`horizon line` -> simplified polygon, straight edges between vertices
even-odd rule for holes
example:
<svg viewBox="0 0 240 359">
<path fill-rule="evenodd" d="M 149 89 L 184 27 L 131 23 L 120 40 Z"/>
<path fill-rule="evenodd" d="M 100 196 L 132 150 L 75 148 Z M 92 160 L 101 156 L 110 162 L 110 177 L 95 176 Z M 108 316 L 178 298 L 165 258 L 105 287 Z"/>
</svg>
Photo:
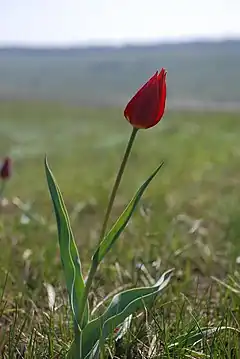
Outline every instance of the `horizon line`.
<svg viewBox="0 0 240 359">
<path fill-rule="evenodd" d="M 57 43 L 41 43 L 7 42 L 0 42 L 0 49 L 24 49 L 41 50 L 54 49 L 58 50 L 65 49 L 72 50 L 70 49 L 93 48 L 115 48 L 138 47 L 148 47 L 160 45 L 173 45 L 190 44 L 213 43 L 217 43 L 236 42 L 240 41 L 240 34 L 239 36 L 225 37 L 218 38 L 214 37 L 202 37 L 175 39 L 140 41 L 121 41 L 123 42 L 115 41 L 108 42 L 104 41 L 94 41 L 84 42 L 64 43 L 61 44 Z"/>
</svg>

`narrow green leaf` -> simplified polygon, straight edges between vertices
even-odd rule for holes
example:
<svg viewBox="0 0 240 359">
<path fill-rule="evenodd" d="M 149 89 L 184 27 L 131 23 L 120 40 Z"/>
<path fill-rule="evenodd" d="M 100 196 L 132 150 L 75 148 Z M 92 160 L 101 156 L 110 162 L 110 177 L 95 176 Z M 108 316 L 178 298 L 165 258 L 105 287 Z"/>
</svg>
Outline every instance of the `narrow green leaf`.
<svg viewBox="0 0 240 359">
<path fill-rule="evenodd" d="M 130 219 L 145 190 L 156 175 L 162 166 L 163 162 L 160 165 L 152 174 L 142 185 L 138 190 L 126 208 L 113 226 L 109 232 L 101 242 L 93 257 L 93 261 L 96 263 L 100 263 L 101 261 L 120 235 L 126 226 Z"/>
<path fill-rule="evenodd" d="M 184 348 L 189 347 L 193 347 L 198 344 L 198 343 L 204 339 L 207 339 L 219 332 L 229 330 L 229 331 L 233 331 L 239 334 L 240 334 L 240 330 L 237 329 L 232 327 L 224 326 L 219 326 L 221 327 L 201 328 L 201 330 L 194 333 L 186 333 L 177 337 L 175 342 L 169 345 L 168 346 L 168 351 L 177 347 Z"/>
<path fill-rule="evenodd" d="M 55 212 L 58 230 L 58 236 L 62 263 L 71 307 L 75 321 L 75 326 L 79 327 L 80 323 L 79 318 L 83 307 L 82 298 L 85 286 L 81 270 L 81 265 L 76 244 L 74 238 L 70 223 L 69 217 L 66 209 L 62 195 L 55 179 L 49 167 L 46 158 L 45 161 L 45 168 L 47 181 Z M 83 328 L 88 322 L 88 306 L 87 304 L 84 315 Z"/>
<path fill-rule="evenodd" d="M 81 333 L 81 348 L 79 348 L 79 357 L 82 359 L 88 358 L 89 359 L 95 357 L 96 353 L 99 349 L 99 344 L 104 342 L 106 338 L 111 335 L 116 327 L 123 323 L 126 318 L 137 311 L 146 307 L 150 308 L 157 296 L 166 286 L 169 283 L 173 270 L 169 270 L 163 274 L 158 282 L 154 286 L 150 287 L 131 289 L 120 293 L 114 296 L 109 306 L 103 314 L 96 319 L 88 323 Z M 69 354 L 69 358 L 73 358 L 70 353 L 76 351 L 76 343 L 73 343 Z"/>
</svg>

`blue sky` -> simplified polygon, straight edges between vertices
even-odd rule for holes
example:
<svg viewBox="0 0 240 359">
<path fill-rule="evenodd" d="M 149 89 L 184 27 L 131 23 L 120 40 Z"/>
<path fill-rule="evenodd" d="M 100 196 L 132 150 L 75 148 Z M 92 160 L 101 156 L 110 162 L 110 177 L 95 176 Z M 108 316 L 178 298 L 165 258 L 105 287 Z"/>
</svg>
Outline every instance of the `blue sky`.
<svg viewBox="0 0 240 359">
<path fill-rule="evenodd" d="M 0 45 L 13 44 L 38 45 L 56 45 L 93 44 L 120 44 L 134 42 L 174 41 L 208 37 L 215 38 L 240 37 L 240 23 L 239 19 L 240 9 L 240 0 L 129 0 L 0 0 Z"/>
</svg>

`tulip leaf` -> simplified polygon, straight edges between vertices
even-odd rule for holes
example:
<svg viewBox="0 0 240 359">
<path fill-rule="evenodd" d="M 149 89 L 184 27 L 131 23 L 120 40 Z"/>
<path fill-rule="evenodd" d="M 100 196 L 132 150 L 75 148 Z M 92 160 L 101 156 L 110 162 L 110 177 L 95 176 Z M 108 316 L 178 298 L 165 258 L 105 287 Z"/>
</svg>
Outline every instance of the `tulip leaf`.
<svg viewBox="0 0 240 359">
<path fill-rule="evenodd" d="M 173 350 L 177 347 L 181 348 L 192 347 L 196 346 L 201 341 L 204 339 L 207 339 L 219 332 L 221 331 L 225 331 L 227 330 L 236 332 L 240 335 L 240 331 L 236 328 L 225 326 L 220 326 L 218 327 L 208 327 L 200 328 L 196 331 L 193 333 L 188 332 L 184 334 L 179 336 L 175 339 L 176 341 L 168 346 L 168 351 Z"/>
<path fill-rule="evenodd" d="M 64 271 L 67 288 L 71 307 L 75 322 L 75 328 L 80 326 L 80 318 L 83 306 L 82 299 L 85 286 L 81 269 L 81 263 L 71 227 L 69 218 L 60 189 L 48 165 L 47 159 L 45 159 L 45 168 L 48 186 L 52 200 L 56 218 L 58 230 L 58 235 L 61 259 Z M 82 327 L 84 327 L 88 322 L 88 304 L 85 308 L 84 317 Z"/>
<path fill-rule="evenodd" d="M 158 294 L 166 287 L 169 282 L 172 275 L 173 269 L 171 269 L 163 274 L 159 280 L 154 286 L 132 289 L 120 293 L 114 296 L 110 304 L 106 310 L 102 315 L 88 323 L 80 334 L 81 338 L 81 343 L 78 354 L 80 359 L 93 359 L 98 356 L 100 347 L 104 344 L 105 340 L 113 334 L 115 328 L 122 324 L 126 318 L 137 311 L 151 307 Z M 75 358 L 71 353 L 76 352 L 76 343 L 73 342 L 68 358 Z"/>
<path fill-rule="evenodd" d="M 95 253 L 93 257 L 93 262 L 99 264 L 106 254 L 111 248 L 124 229 L 128 223 L 134 211 L 144 192 L 147 187 L 163 165 L 163 161 L 158 167 L 151 175 L 142 185 L 138 190 L 125 209 L 108 233 L 101 242 Z"/>
</svg>

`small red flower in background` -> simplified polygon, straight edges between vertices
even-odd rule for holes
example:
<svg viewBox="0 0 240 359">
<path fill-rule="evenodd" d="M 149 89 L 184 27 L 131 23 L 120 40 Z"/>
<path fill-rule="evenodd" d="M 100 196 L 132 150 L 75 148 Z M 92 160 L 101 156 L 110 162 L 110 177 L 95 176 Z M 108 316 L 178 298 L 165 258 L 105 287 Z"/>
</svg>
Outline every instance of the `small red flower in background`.
<svg viewBox="0 0 240 359">
<path fill-rule="evenodd" d="M 165 110 L 166 94 L 166 71 L 163 67 L 160 72 L 161 73 L 156 72 L 148 81 L 135 95 L 129 102 L 126 107 L 124 111 L 124 116 L 134 127 L 146 129 L 154 126 L 160 121 L 163 116 Z"/>
<path fill-rule="evenodd" d="M 4 180 L 8 179 L 11 175 L 11 159 L 8 157 L 6 157 L 3 162 L 1 166 L 0 173 L 0 178 Z"/>
</svg>

